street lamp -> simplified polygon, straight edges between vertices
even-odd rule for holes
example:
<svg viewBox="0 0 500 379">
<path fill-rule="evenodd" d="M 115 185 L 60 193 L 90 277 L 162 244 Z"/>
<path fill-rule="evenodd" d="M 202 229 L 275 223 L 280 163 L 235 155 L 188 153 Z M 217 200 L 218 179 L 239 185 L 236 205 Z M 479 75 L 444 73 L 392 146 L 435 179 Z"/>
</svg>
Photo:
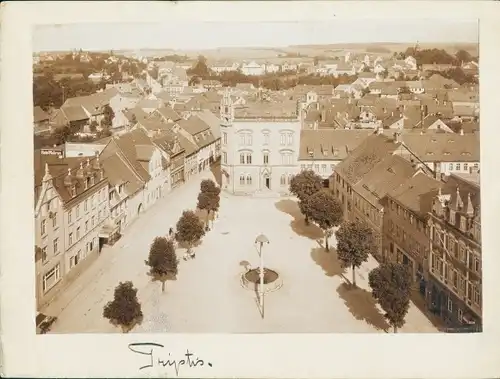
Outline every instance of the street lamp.
<svg viewBox="0 0 500 379">
<path fill-rule="evenodd" d="M 265 244 L 269 244 L 269 240 L 265 235 L 261 234 L 257 236 L 255 240 L 255 244 L 258 245 L 259 249 L 260 263 L 260 283 L 259 300 L 259 304 L 262 318 L 264 318 L 264 257 L 262 251 L 262 246 Z"/>
</svg>

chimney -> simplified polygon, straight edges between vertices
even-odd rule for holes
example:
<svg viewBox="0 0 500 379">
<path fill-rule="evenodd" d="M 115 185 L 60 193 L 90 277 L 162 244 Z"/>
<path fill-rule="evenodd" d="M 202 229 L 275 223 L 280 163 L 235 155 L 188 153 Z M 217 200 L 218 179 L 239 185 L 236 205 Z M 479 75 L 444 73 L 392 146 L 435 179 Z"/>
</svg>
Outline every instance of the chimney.
<svg viewBox="0 0 500 379">
<path fill-rule="evenodd" d="M 464 135 L 464 131 L 462 127 L 460 130 L 460 135 L 463 136 Z"/>
<path fill-rule="evenodd" d="M 392 118 L 394 115 L 394 111 L 392 111 L 391 114 Z"/>
</svg>

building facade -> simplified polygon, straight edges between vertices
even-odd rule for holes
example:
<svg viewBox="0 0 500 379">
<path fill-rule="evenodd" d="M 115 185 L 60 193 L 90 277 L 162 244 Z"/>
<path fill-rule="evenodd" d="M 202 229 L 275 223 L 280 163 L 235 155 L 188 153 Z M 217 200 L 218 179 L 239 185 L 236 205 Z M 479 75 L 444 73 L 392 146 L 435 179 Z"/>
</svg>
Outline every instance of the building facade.
<svg viewBox="0 0 500 379">
<path fill-rule="evenodd" d="M 104 241 L 100 236 L 104 225 L 109 216 L 108 189 L 108 182 L 98 158 L 91 159 L 87 158 L 77 160 L 60 158 L 52 159 L 42 157 L 38 163 L 45 161 L 43 178 L 39 179 L 40 175 L 35 170 L 35 258 L 37 307 L 43 306 L 55 296 L 64 286 L 67 282 L 72 280 L 87 267 L 96 258 L 102 247 Z M 35 168 L 41 166 L 35 162 Z"/>
<path fill-rule="evenodd" d="M 428 304 L 431 310 L 438 315 L 451 327 L 467 327 L 477 331 L 481 328 L 482 321 L 482 265 L 480 199 L 479 174 L 459 175 L 452 174 L 447 180 L 442 190 L 433 198 L 432 209 L 428 224 L 430 230 L 429 289 Z"/>
<path fill-rule="evenodd" d="M 236 110 L 229 93 L 225 93 L 221 106 L 221 152 L 222 188 L 230 193 L 239 194 L 251 194 L 261 191 L 269 191 L 277 193 L 287 193 L 291 178 L 299 171 L 298 160 L 300 145 L 300 134 L 301 124 L 296 111 L 296 104 L 288 111 L 279 108 L 279 104 L 252 104 L 248 104 Z M 274 108 L 274 113 L 270 108 Z"/>
</svg>

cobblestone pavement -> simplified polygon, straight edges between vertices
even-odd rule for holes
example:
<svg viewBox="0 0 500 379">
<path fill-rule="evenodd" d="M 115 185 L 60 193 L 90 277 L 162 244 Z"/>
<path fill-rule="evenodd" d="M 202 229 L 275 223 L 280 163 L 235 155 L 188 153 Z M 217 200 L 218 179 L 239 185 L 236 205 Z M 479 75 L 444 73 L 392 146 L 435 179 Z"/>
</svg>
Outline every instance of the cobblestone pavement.
<svg viewBox="0 0 500 379">
<path fill-rule="evenodd" d="M 195 208 L 200 179 L 212 176 L 208 171 L 161 200 L 131 226 L 117 244 L 103 251 L 100 258 L 45 309 L 45 313 L 60 317 L 52 329 L 52 333 L 121 332 L 102 317 L 102 308 L 112 297 L 114 288 L 119 281 L 132 280 L 137 289 L 145 320 L 131 332 L 240 333 L 277 332 L 282 333 L 302 332 L 306 333 L 345 332 L 351 333 L 382 332 L 389 329 L 368 288 L 368 271 L 377 264 L 372 258 L 356 272 L 357 289 L 349 285 L 352 275 L 350 270 L 344 273 L 339 267 L 333 247 L 329 253 L 324 251 L 321 232 L 314 226 L 305 227 L 294 200 L 282 198 L 251 198 L 222 195 L 220 213 L 211 230 L 196 249 L 196 259 L 187 261 L 181 260 L 177 281 L 167 281 L 165 293 L 161 293 L 161 283 L 150 281 L 144 261 L 147 256 L 150 243 L 155 236 L 166 234 L 169 227 L 174 225 L 183 210 Z M 254 291 L 241 287 L 240 278 L 246 266 L 258 267 L 259 259 L 254 242 L 256 236 L 261 233 L 267 235 L 271 244 L 264 246 L 265 265 L 279 273 L 283 284 L 280 289 L 265 296 L 265 319 L 261 318 Z M 437 331 L 422 313 L 412 304 L 405 326 L 399 332 L 434 332 Z M 329 244 L 334 247 L 335 242 L 333 237 Z M 180 248 L 178 254 L 180 258 L 184 252 Z"/>
</svg>

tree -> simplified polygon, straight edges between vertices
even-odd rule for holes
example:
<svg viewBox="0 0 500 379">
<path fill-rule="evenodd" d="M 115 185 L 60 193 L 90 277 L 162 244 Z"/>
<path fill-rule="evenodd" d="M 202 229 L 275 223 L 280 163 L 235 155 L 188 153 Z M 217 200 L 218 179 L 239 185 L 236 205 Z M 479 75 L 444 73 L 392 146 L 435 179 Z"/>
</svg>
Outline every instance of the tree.
<svg viewBox="0 0 500 379">
<path fill-rule="evenodd" d="M 327 189 L 323 189 L 308 197 L 304 204 L 306 215 L 323 230 L 325 241 L 325 250 L 329 251 L 328 239 L 332 234 L 332 228 L 337 227 L 342 222 L 343 214 L 342 206 L 340 203 L 331 191 Z"/>
<path fill-rule="evenodd" d="M 131 281 L 121 282 L 115 289 L 114 296 L 114 300 L 109 302 L 104 306 L 103 313 L 103 317 L 109 320 L 113 325 L 120 326 L 123 332 L 125 333 L 131 330 L 135 324 L 141 322 L 143 315 L 140 304 L 137 297 L 137 290 Z"/>
<path fill-rule="evenodd" d="M 393 328 L 395 334 L 405 323 L 405 317 L 409 308 L 411 289 L 411 277 L 409 269 L 406 265 L 395 263 L 384 263 L 369 273 L 369 285 L 372 290 L 372 295 L 379 303 L 385 314 L 384 316 Z"/>
<path fill-rule="evenodd" d="M 166 280 L 177 275 L 178 271 L 178 262 L 173 241 L 164 237 L 156 237 L 150 247 L 149 256 L 145 263 L 150 269 L 149 274 L 156 280 L 162 281 L 162 292 L 165 292 L 165 284 Z"/>
<path fill-rule="evenodd" d="M 205 57 L 201 55 L 200 55 L 196 64 L 193 68 L 188 70 L 187 74 L 192 74 L 200 77 L 204 79 L 208 79 L 210 76 L 210 70 L 207 65 L 207 61 Z"/>
<path fill-rule="evenodd" d="M 220 189 L 215 183 L 215 182 L 209 179 L 201 181 L 200 188 L 200 192 L 198 196 L 198 201 L 197 208 L 201 210 L 205 210 L 207 213 L 207 217 L 206 224 L 208 230 L 209 218 L 211 212 L 217 212 L 219 208 L 220 204 Z"/>
<path fill-rule="evenodd" d="M 305 217 L 305 221 L 307 225 L 310 222 L 307 214 L 304 210 L 304 204 L 308 197 L 319 191 L 323 188 L 323 179 L 312 170 L 304 170 L 292 177 L 289 188 L 290 192 L 294 195 L 299 199 L 299 207 L 302 213 Z"/>
<path fill-rule="evenodd" d="M 175 238 L 177 242 L 186 244 L 188 248 L 188 252 L 191 252 L 192 248 L 205 234 L 205 232 L 203 224 L 198 217 L 192 210 L 187 210 L 183 212 L 176 225 L 176 231 Z"/>
<path fill-rule="evenodd" d="M 356 287 L 355 273 L 355 269 L 360 267 L 362 263 L 367 261 L 370 254 L 376 254 L 376 247 L 375 238 L 372 230 L 364 223 L 356 221 L 345 221 L 335 233 L 337 241 L 337 254 L 343 268 L 352 267 L 352 272 L 353 286 Z"/>
<path fill-rule="evenodd" d="M 472 55 L 468 52 L 462 49 L 458 51 L 457 52 L 455 55 L 456 61 L 457 59 L 457 64 L 460 65 L 463 63 L 467 63 L 474 59 L 473 58 Z"/>
<path fill-rule="evenodd" d="M 95 132 L 97 131 L 97 127 L 98 125 L 96 121 L 94 120 L 93 120 L 90 125 L 89 127 L 90 131 L 94 133 Z"/>
<path fill-rule="evenodd" d="M 112 122 L 115 116 L 113 109 L 111 108 L 109 104 L 106 104 L 103 110 L 104 116 L 101 123 L 103 127 L 108 127 L 108 128 L 112 126 Z"/>
</svg>

